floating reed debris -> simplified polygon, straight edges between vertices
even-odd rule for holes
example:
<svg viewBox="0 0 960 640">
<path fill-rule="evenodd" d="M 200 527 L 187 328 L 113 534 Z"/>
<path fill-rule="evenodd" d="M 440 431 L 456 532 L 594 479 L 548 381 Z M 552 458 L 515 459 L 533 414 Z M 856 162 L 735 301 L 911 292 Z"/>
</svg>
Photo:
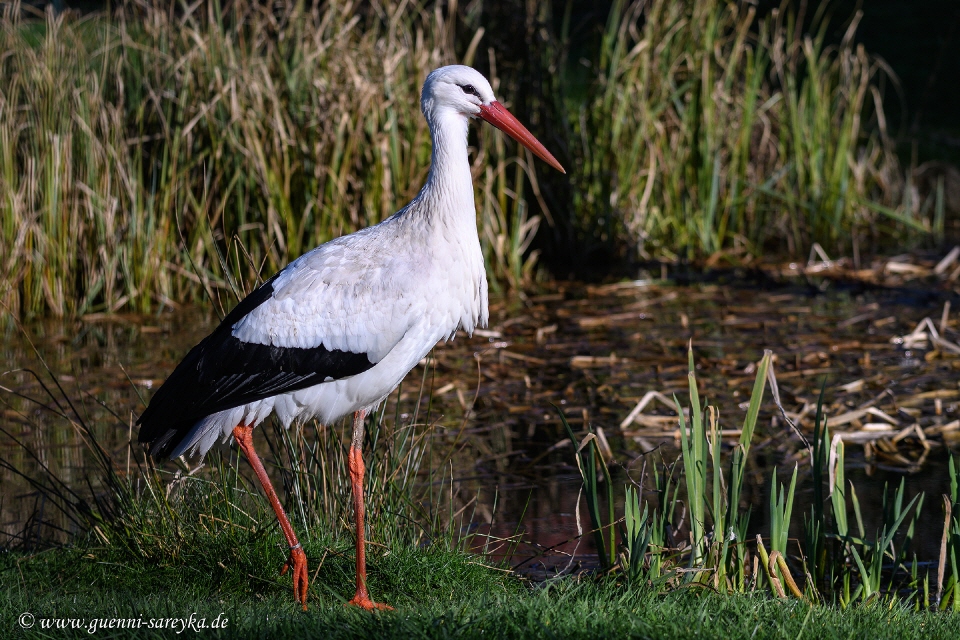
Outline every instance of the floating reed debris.
<svg viewBox="0 0 960 640">
<path fill-rule="evenodd" d="M 924 256 L 905 254 L 888 257 L 874 257 L 869 265 L 861 265 L 859 258 L 842 257 L 831 260 L 819 245 L 814 245 L 810 258 L 806 263 L 792 262 L 784 264 L 767 264 L 758 266 L 771 275 L 779 278 L 814 277 L 838 280 L 852 280 L 870 284 L 892 287 L 918 281 L 927 281 L 953 287 L 960 276 L 960 265 L 956 264 L 960 254 L 960 246 L 955 246 L 939 260 Z"/>
<path fill-rule="evenodd" d="M 818 404 L 814 415 L 814 405 L 807 403 L 797 412 L 791 412 L 780 406 L 782 416 L 801 437 L 809 436 L 816 426 L 813 421 L 823 415 L 826 427 L 833 430 L 835 439 L 845 442 L 861 444 L 864 448 L 866 461 L 902 467 L 906 471 L 919 471 L 932 447 L 954 442 L 954 432 L 960 428 L 960 419 L 947 424 L 936 422 L 924 428 L 917 420 L 918 416 L 905 412 L 904 408 L 921 406 L 931 401 L 960 398 L 960 390 L 945 389 L 898 398 L 889 397 L 895 417 L 875 406 L 868 406 L 832 415 L 829 407 Z M 620 424 L 623 435 L 645 443 L 672 439 L 678 446 L 685 435 L 677 427 L 677 420 L 683 423 L 684 417 L 662 392 L 649 391 Z M 671 415 L 649 415 L 644 412 L 654 398 L 671 410 Z M 736 429 L 720 429 L 719 438 L 741 438 L 742 432 Z M 777 387 L 777 376 L 774 366 L 770 366 L 767 374 L 773 388 Z M 841 401 L 835 406 L 843 406 Z"/>
</svg>

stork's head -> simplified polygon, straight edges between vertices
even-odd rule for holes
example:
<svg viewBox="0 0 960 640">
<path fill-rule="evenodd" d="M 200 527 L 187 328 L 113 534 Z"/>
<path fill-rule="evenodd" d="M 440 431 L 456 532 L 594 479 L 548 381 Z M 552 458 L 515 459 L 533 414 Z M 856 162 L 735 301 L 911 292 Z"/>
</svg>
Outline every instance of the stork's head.
<svg viewBox="0 0 960 640">
<path fill-rule="evenodd" d="M 564 169 L 552 155 L 511 113 L 496 100 L 489 82 L 483 75 L 470 67 L 459 65 L 451 65 L 436 69 L 428 75 L 423 87 L 421 97 L 421 108 L 429 124 L 451 113 L 471 118 L 478 117 L 492 124 L 512 137 L 550 165 L 564 173 Z"/>
</svg>

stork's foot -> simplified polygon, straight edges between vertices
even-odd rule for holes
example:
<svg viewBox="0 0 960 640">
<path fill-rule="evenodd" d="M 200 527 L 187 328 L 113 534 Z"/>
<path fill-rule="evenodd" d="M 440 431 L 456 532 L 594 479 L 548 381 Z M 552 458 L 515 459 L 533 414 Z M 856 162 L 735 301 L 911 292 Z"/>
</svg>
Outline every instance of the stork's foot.
<svg viewBox="0 0 960 640">
<path fill-rule="evenodd" d="M 373 602 L 367 594 L 361 594 L 359 593 L 345 605 L 350 606 L 358 606 L 368 611 L 377 610 L 394 610 L 394 608 L 388 605 L 381 603 Z"/>
<path fill-rule="evenodd" d="M 308 576 L 307 559 L 305 553 L 301 547 L 298 545 L 290 551 L 290 555 L 281 572 L 281 576 L 285 575 L 287 571 L 292 569 L 294 596 L 295 600 L 303 605 L 303 611 L 307 610 L 306 604 L 309 580 Z"/>
</svg>

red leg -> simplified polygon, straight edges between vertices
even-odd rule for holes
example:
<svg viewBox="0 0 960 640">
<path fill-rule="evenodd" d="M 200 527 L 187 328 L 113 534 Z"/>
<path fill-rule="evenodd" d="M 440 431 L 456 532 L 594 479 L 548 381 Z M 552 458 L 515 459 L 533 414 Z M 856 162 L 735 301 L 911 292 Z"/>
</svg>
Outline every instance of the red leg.
<svg viewBox="0 0 960 640">
<path fill-rule="evenodd" d="M 392 610 L 393 608 L 385 604 L 373 602 L 369 597 L 366 586 L 365 537 L 363 480 L 365 472 L 365 468 L 362 456 L 362 446 L 365 412 L 359 411 L 354 414 L 353 438 L 348 456 L 348 465 L 351 482 L 355 513 L 356 539 L 356 595 L 347 604 L 361 607 L 367 610 L 380 609 Z"/>
<path fill-rule="evenodd" d="M 302 604 L 304 610 L 307 609 L 306 601 L 309 581 L 306 556 L 282 507 L 270 480 L 261 462 L 254 449 L 252 435 L 253 427 L 241 424 L 233 429 L 233 435 L 239 446 L 244 453 L 255 472 L 270 503 L 273 508 L 290 548 L 290 553 L 287 561 L 283 567 L 280 575 L 285 575 L 288 570 L 292 569 L 294 596 L 296 601 Z"/>
</svg>

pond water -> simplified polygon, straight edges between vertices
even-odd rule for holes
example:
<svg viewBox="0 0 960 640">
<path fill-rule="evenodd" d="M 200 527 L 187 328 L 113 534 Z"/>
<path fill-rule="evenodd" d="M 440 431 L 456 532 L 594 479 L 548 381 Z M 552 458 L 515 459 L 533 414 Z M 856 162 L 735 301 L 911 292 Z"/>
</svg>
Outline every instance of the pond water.
<svg viewBox="0 0 960 640">
<path fill-rule="evenodd" d="M 677 421 L 672 407 L 656 399 L 635 413 L 638 402 L 652 391 L 687 401 L 687 349 L 692 340 L 701 397 L 719 408 L 721 425 L 735 444 L 753 383 L 755 362 L 770 348 L 784 410 L 809 434 L 821 384 L 833 431 L 846 433 L 848 473 L 863 506 L 867 529 L 876 526 L 884 483 L 906 482 L 908 496 L 924 490 L 928 498 L 917 541 L 920 559 L 936 558 L 942 524 L 939 495 L 947 492 L 947 452 L 960 446 L 960 356 L 916 334 L 903 341 L 927 317 L 945 341 L 957 342 L 960 326 L 946 303 L 960 309 L 950 293 L 915 288 L 873 289 L 824 283 L 751 285 L 714 282 L 636 281 L 599 286 L 559 282 L 534 295 L 501 297 L 492 302 L 490 328 L 436 347 L 430 362 L 415 369 L 393 399 L 407 420 L 419 400 L 424 416 L 428 400 L 418 394 L 427 365 L 432 390 L 431 419 L 441 430 L 461 429 L 473 455 L 453 471 L 463 496 L 477 496 L 474 531 L 520 544 L 492 546 L 531 573 L 565 566 L 573 552 L 587 565 L 594 551 L 589 535 L 577 541 L 576 503 L 581 481 L 557 411 L 562 411 L 575 430 L 591 426 L 609 442 L 614 482 L 640 481 L 643 467 L 678 456 Z M 82 433 L 57 416 L 50 383 L 38 353 L 84 416 L 96 439 L 123 472 L 129 471 L 134 424 L 142 404 L 188 350 L 217 324 L 215 313 L 193 309 L 150 316 L 89 316 L 78 321 L 33 323 L 22 332 L 11 324 L 0 338 L 5 371 L 0 378 L 0 457 L 6 464 L 1 470 L 0 545 L 11 544 L 44 521 L 42 500 L 15 468 L 29 476 L 44 464 L 75 490 L 83 492 L 90 455 Z M 765 532 L 770 468 L 775 466 L 784 474 L 800 463 L 795 523 L 809 510 L 810 493 L 805 448 L 767 393 L 753 443 L 745 500 L 753 506 L 752 529 Z M 581 508 L 582 529 L 590 529 L 585 509 Z M 33 459 L 16 440 L 38 454 Z"/>
</svg>

